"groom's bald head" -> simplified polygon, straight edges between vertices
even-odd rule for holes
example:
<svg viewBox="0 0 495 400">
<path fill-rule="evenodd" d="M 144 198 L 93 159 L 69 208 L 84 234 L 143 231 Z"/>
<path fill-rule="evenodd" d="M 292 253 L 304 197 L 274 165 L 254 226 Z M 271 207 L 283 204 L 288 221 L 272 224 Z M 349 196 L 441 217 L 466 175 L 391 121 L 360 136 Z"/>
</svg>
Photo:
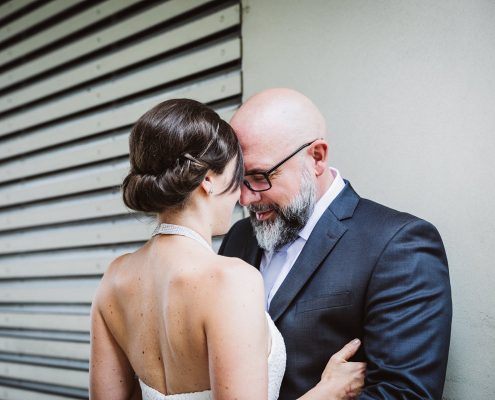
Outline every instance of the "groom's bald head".
<svg viewBox="0 0 495 400">
<path fill-rule="evenodd" d="M 264 148 L 270 151 L 272 156 L 283 155 L 283 149 L 296 143 L 308 141 L 317 138 L 326 138 L 326 126 L 324 118 L 312 101 L 302 94 L 294 90 L 286 88 L 274 88 L 265 90 L 249 98 L 239 109 L 232 118 L 231 123 L 238 136 L 244 151 L 248 155 L 253 150 L 259 152 Z"/>
</svg>

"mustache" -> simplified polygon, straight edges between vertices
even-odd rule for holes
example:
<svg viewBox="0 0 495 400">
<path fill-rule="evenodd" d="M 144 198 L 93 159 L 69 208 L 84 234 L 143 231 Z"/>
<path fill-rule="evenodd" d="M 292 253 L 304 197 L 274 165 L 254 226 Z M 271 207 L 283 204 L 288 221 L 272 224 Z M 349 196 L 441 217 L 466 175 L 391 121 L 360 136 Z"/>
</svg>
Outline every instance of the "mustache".
<svg viewBox="0 0 495 400">
<path fill-rule="evenodd" d="M 277 205 L 273 204 L 252 204 L 248 206 L 247 207 L 248 211 L 252 213 L 260 212 L 264 212 L 272 210 L 279 211 L 279 207 Z"/>
</svg>

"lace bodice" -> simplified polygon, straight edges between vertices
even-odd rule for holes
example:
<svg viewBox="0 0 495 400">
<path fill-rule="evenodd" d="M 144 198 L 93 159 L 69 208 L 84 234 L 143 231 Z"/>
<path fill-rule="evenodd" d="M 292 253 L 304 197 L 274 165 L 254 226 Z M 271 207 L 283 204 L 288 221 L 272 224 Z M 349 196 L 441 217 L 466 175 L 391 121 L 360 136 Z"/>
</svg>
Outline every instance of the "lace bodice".
<svg viewBox="0 0 495 400">
<path fill-rule="evenodd" d="M 278 398 L 280 387 L 286 367 L 286 351 L 284 341 L 281 334 L 268 314 L 266 314 L 270 330 L 271 340 L 271 347 L 268 359 L 268 400 L 275 400 Z M 211 390 L 199 392 L 188 393 L 168 395 L 163 394 L 149 386 L 140 380 L 143 400 L 213 400 L 213 396 Z"/>
</svg>

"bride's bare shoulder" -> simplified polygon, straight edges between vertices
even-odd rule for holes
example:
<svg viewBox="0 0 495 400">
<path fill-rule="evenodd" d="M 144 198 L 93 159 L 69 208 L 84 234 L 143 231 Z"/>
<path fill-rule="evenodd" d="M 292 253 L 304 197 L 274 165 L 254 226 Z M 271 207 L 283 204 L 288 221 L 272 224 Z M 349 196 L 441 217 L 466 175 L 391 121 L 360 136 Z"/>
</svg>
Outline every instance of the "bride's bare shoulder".
<svg viewBox="0 0 495 400">
<path fill-rule="evenodd" d="M 201 279 L 201 293 L 197 308 L 198 314 L 208 336 L 215 332 L 222 332 L 226 329 L 233 329 L 232 324 L 240 329 L 247 321 L 253 326 L 260 326 L 263 332 L 265 323 L 264 306 L 264 287 L 262 277 L 259 270 L 239 259 L 216 256 L 208 260 L 210 265 L 204 270 L 204 274 Z"/>
<path fill-rule="evenodd" d="M 127 268 L 132 257 L 132 253 L 128 253 L 119 256 L 110 262 L 105 271 L 102 278 L 101 283 L 107 285 L 116 282 L 121 275 L 125 274 Z"/>
<path fill-rule="evenodd" d="M 207 297 L 205 300 L 209 303 L 215 302 L 217 307 L 229 306 L 233 306 L 232 302 L 239 304 L 247 301 L 257 303 L 259 301 L 263 302 L 263 297 L 264 289 L 262 277 L 260 273 L 257 269 L 238 258 L 231 258 L 220 256 L 214 256 L 209 262 L 209 267 L 205 270 L 201 281 Z"/>
<path fill-rule="evenodd" d="M 94 301 L 100 301 L 105 298 L 108 301 L 112 299 L 115 293 L 126 280 L 128 280 L 127 275 L 129 275 L 129 264 L 130 266 L 133 253 L 127 253 L 129 254 L 124 254 L 116 258 L 109 263 L 98 286 Z"/>
<path fill-rule="evenodd" d="M 228 283 L 226 284 L 248 283 L 253 284 L 262 283 L 262 277 L 260 272 L 252 266 L 239 258 L 221 256 L 217 255 L 211 261 L 211 270 L 213 275 L 212 278 L 217 284 Z"/>
</svg>

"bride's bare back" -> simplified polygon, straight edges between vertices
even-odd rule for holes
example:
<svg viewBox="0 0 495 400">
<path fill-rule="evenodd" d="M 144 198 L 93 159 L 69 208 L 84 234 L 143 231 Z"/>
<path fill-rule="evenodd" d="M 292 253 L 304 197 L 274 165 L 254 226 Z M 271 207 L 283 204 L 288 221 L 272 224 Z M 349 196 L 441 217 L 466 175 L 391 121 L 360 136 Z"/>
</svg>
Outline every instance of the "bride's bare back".
<svg viewBox="0 0 495 400">
<path fill-rule="evenodd" d="M 228 398 L 236 392 L 236 383 L 242 387 L 242 391 L 248 399 L 245 371 L 260 371 L 258 379 L 267 380 L 266 364 L 268 335 L 263 310 L 263 286 L 259 273 L 239 259 L 230 259 L 216 255 L 188 238 L 173 236 L 160 236 L 152 239 L 137 252 L 120 257 L 111 264 L 100 285 L 93 305 L 92 320 L 93 324 L 92 341 L 93 351 L 92 370 L 99 370 L 101 385 L 108 389 L 108 393 L 117 398 L 116 391 L 127 390 L 125 382 L 137 382 L 132 379 L 134 373 L 145 383 L 164 394 L 187 393 L 212 389 Z M 102 363 L 108 364 L 106 368 L 109 374 L 121 373 L 122 377 L 119 387 L 108 388 L 108 380 L 101 375 Z M 108 360 L 109 347 L 113 347 L 117 363 Z M 264 398 L 261 393 L 251 393 L 252 398 Z M 128 360 L 127 368 L 122 368 L 123 358 Z M 105 354 L 105 358 L 99 358 L 97 354 Z M 221 385 L 224 379 L 229 385 Z"/>
</svg>

